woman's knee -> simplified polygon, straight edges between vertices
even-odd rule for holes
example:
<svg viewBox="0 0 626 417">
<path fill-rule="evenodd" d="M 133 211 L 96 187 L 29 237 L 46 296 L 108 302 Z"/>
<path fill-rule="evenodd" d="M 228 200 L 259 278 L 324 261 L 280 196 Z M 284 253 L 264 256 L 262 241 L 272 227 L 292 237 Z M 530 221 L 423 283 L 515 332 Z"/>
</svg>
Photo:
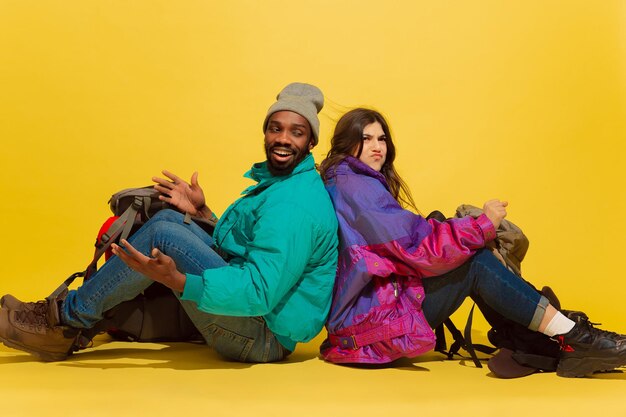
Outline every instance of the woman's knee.
<svg viewBox="0 0 626 417">
<path fill-rule="evenodd" d="M 497 262 L 497 259 L 490 249 L 484 248 L 478 250 L 473 258 L 473 259 L 477 260 L 481 262 L 490 262 L 496 260 Z"/>
<path fill-rule="evenodd" d="M 470 263 L 474 268 L 479 267 L 485 268 L 496 271 L 502 268 L 506 269 L 506 267 L 496 256 L 490 249 L 484 248 L 476 252 L 476 254 L 471 258 Z"/>
</svg>

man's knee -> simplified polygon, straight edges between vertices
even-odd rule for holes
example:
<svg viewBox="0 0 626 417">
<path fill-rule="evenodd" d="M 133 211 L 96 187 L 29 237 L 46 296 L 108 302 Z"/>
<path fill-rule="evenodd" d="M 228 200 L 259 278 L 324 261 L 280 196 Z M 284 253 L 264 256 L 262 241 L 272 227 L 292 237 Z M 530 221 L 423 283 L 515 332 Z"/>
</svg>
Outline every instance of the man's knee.
<svg viewBox="0 0 626 417">
<path fill-rule="evenodd" d="M 170 209 L 165 209 L 157 212 L 150 220 L 152 223 L 165 221 L 170 222 L 180 223 L 183 221 L 184 215 L 177 211 Z"/>
<path fill-rule="evenodd" d="M 172 241 L 179 242 L 183 240 L 189 233 L 182 220 L 182 214 L 173 210 L 162 210 L 157 213 L 136 232 L 129 240 L 131 244 L 140 239 L 148 239 L 151 246 L 163 249 L 162 245 Z"/>
</svg>

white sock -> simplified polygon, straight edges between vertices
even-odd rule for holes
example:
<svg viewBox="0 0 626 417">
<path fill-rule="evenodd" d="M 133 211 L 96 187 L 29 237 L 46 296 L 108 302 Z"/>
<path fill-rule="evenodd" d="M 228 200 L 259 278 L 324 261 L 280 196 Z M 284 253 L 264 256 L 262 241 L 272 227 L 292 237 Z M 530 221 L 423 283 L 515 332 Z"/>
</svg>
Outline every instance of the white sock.
<svg viewBox="0 0 626 417">
<path fill-rule="evenodd" d="M 548 324 L 542 333 L 550 337 L 567 333 L 575 326 L 575 322 L 566 317 L 562 313 L 557 311 L 555 315 Z"/>
</svg>

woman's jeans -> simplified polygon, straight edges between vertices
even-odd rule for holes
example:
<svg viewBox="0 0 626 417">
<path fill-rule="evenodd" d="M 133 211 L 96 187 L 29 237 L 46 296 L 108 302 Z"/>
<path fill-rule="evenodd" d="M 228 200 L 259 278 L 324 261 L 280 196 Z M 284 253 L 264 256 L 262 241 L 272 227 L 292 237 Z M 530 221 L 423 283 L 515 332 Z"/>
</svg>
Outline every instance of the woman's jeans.
<svg viewBox="0 0 626 417">
<path fill-rule="evenodd" d="M 183 307 L 210 347 L 229 359 L 245 362 L 270 362 L 284 359 L 290 352 L 279 343 L 262 317 L 238 317 L 209 314 L 199 310 L 195 302 L 181 300 Z M 180 272 L 201 275 L 204 270 L 228 265 L 212 248 L 214 244 L 213 238 L 193 222 L 189 225 L 183 222 L 184 216 L 172 210 L 162 210 L 155 215 L 128 240 L 137 250 L 146 255 L 155 247 L 165 254 L 173 258 Z M 77 328 L 90 328 L 103 318 L 103 313 L 124 301 L 132 299 L 155 282 L 133 270 L 117 257 L 113 256 L 91 278 L 87 280 L 78 289 L 69 292 L 61 308 L 61 321 L 66 325 Z M 181 294 L 174 292 L 179 299 Z"/>
<path fill-rule="evenodd" d="M 422 279 L 426 295 L 423 304 L 423 311 L 429 324 L 434 328 L 441 324 L 460 307 L 467 296 L 471 297 L 481 309 L 492 310 L 504 317 L 536 331 L 544 315 L 548 300 L 531 287 L 522 279 L 510 271 L 487 249 L 481 249 L 471 259 L 457 269 L 440 276 Z"/>
</svg>

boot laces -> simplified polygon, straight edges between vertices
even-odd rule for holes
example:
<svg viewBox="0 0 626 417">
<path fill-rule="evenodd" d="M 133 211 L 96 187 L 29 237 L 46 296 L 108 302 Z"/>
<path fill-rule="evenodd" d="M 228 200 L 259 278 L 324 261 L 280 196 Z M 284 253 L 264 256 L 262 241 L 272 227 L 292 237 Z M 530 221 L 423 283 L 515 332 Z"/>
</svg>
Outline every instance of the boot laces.
<svg viewBox="0 0 626 417">
<path fill-rule="evenodd" d="M 595 339 L 599 337 L 607 337 L 613 339 L 620 338 L 620 334 L 611 331 L 603 330 L 593 326 L 600 326 L 602 323 L 596 323 L 592 322 L 587 319 L 581 319 L 580 322 L 584 327 L 592 336 Z"/>
<path fill-rule="evenodd" d="M 27 303 L 26 308 L 22 310 L 18 310 L 14 311 L 15 315 L 15 320 L 24 324 L 35 326 L 40 327 L 38 326 L 48 327 L 47 316 L 48 305 L 46 301 L 41 301 L 34 303 Z"/>
</svg>

